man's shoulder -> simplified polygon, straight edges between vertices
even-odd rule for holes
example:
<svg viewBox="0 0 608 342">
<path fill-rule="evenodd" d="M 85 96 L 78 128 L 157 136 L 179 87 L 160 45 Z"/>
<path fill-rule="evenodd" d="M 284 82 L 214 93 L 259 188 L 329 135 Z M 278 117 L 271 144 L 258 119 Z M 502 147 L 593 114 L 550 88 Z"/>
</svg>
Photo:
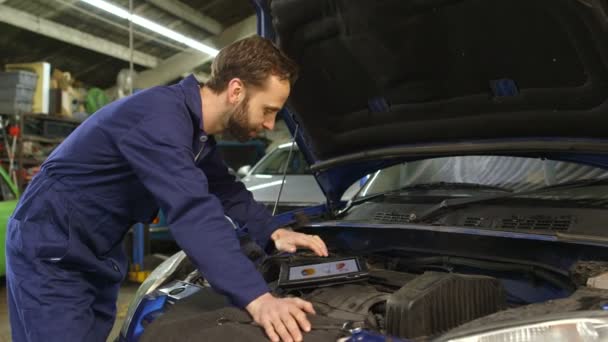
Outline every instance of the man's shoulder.
<svg viewBox="0 0 608 342">
<path fill-rule="evenodd" d="M 156 86 L 151 88 L 145 89 L 135 93 L 125 101 L 124 105 L 135 105 L 147 107 L 151 107 L 160 109 L 166 107 L 184 107 L 185 101 L 185 97 L 183 92 L 179 87 L 171 86 Z"/>
<path fill-rule="evenodd" d="M 98 118 L 99 124 L 108 124 L 112 126 L 116 124 L 125 125 L 135 124 L 141 121 L 152 120 L 155 118 L 170 117 L 185 117 L 187 113 L 187 109 L 183 92 L 177 88 L 172 86 L 158 86 L 139 91 L 130 96 L 118 100 L 108 105 L 95 114 Z"/>
</svg>

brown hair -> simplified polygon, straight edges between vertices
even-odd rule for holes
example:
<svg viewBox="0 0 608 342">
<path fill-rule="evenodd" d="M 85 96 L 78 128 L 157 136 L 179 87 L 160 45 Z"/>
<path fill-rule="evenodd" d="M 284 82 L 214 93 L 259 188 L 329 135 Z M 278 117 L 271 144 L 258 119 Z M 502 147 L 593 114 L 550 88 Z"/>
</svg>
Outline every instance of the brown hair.
<svg viewBox="0 0 608 342">
<path fill-rule="evenodd" d="M 215 92 L 220 93 L 226 89 L 230 80 L 234 78 L 238 78 L 242 80 L 246 86 L 250 85 L 259 88 L 263 88 L 265 82 L 271 74 L 282 80 L 288 80 L 292 85 L 297 77 L 298 68 L 295 62 L 288 57 L 274 45 L 271 41 L 256 35 L 235 42 L 223 48 L 215 58 L 211 66 L 211 72 L 210 79 L 204 84 Z"/>
</svg>

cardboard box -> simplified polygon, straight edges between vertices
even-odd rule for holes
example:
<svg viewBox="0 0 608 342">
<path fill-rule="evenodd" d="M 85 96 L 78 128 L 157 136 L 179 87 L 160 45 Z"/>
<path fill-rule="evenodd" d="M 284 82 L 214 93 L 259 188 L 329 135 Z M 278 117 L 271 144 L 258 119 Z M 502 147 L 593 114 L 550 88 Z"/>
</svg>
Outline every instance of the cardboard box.
<svg viewBox="0 0 608 342">
<path fill-rule="evenodd" d="M 6 71 L 25 70 L 35 72 L 38 76 L 34 98 L 32 112 L 40 114 L 49 114 L 49 95 L 51 75 L 51 68 L 49 63 L 45 62 L 38 62 L 36 63 L 30 63 L 8 64 L 5 67 Z"/>
</svg>

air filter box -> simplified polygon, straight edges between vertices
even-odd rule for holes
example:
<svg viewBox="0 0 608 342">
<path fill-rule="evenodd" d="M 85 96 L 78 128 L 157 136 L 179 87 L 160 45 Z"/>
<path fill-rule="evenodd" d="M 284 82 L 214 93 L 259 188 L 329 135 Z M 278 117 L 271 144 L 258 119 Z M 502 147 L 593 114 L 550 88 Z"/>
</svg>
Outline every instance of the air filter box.
<svg viewBox="0 0 608 342">
<path fill-rule="evenodd" d="M 388 298 L 386 306 L 386 324 L 387 334 L 404 338 L 412 338 L 435 335 L 477 318 L 494 313 L 506 307 L 506 296 L 503 287 L 496 278 L 481 276 L 475 276 L 434 272 L 426 272 L 399 289 Z"/>
</svg>

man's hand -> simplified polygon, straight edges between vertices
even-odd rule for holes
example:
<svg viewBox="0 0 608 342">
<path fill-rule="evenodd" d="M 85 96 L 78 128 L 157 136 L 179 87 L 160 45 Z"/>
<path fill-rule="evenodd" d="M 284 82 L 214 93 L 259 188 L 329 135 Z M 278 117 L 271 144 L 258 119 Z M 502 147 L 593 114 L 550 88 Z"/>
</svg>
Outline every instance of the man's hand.
<svg viewBox="0 0 608 342">
<path fill-rule="evenodd" d="M 267 293 L 252 301 L 246 308 L 256 323 L 263 327 L 267 335 L 273 342 L 277 342 L 281 341 L 286 342 L 302 341 L 303 337 L 301 330 L 308 332 L 312 327 L 306 316 L 306 313 L 315 314 L 312 304 L 299 298 L 275 298 L 271 294 Z"/>
<path fill-rule="evenodd" d="M 328 256 L 328 251 L 326 246 L 322 239 L 318 236 L 294 232 L 283 228 L 278 228 L 271 236 L 271 238 L 274 242 L 275 246 L 279 251 L 292 253 L 296 251 L 298 247 L 307 248 L 311 250 L 319 256 Z"/>
</svg>

